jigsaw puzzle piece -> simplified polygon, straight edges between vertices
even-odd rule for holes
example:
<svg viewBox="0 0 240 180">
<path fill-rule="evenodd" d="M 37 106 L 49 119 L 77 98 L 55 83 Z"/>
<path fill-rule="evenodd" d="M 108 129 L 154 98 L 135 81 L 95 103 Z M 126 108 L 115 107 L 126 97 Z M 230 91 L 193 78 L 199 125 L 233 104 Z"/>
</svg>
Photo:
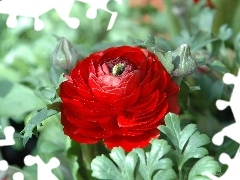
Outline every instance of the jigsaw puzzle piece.
<svg viewBox="0 0 240 180">
<path fill-rule="evenodd" d="M 0 13 L 9 15 L 6 22 L 7 26 L 11 28 L 15 28 L 18 25 L 17 16 L 29 17 L 34 18 L 34 29 L 37 31 L 42 30 L 44 27 L 44 23 L 39 17 L 49 11 L 53 9 L 55 9 L 59 15 L 61 19 L 65 21 L 68 25 L 70 27 L 74 29 L 78 27 L 80 23 L 79 19 L 69 17 L 72 7 L 74 3 L 74 0 L 53 0 L 49 1 L 35 0 L 4 0 L 0 1 Z"/>
<path fill-rule="evenodd" d="M 223 78 L 223 82 L 226 84 L 232 84 L 234 85 L 234 89 L 233 89 L 231 97 L 229 102 L 224 101 L 220 100 L 217 101 L 216 104 L 220 111 L 221 110 L 227 107 L 225 106 L 230 106 L 232 110 L 235 120 L 235 121 L 240 123 L 240 117 L 239 104 L 238 106 L 239 101 L 240 83 L 240 69 L 239 69 L 237 77 L 232 74 L 228 73 L 224 74 Z"/>
<path fill-rule="evenodd" d="M 239 100 L 240 84 L 240 70 L 239 68 L 238 74 L 237 76 L 231 75 L 233 74 L 228 74 L 228 73 L 224 75 L 224 82 L 232 84 L 234 84 L 234 89 L 233 89 L 231 97 L 229 102 L 235 119 L 236 123 L 240 123 L 240 117 L 239 104 Z"/>
<path fill-rule="evenodd" d="M 223 130 L 216 134 L 213 138 L 213 143 L 217 145 L 221 145 L 222 144 L 224 140 L 224 136 L 228 137 L 237 142 L 240 144 L 240 137 L 238 133 L 239 133 L 240 125 L 240 117 L 239 104 L 238 106 L 239 101 L 238 98 L 240 90 L 240 70 L 239 68 L 238 76 L 234 76 L 233 74 L 227 73 L 223 76 L 223 79 L 224 83 L 229 84 L 234 84 L 234 86 L 231 97 L 229 102 L 222 100 L 218 100 L 216 101 L 216 105 L 219 110 L 223 110 L 224 109 L 228 106 L 230 106 L 234 117 L 236 122 L 224 128 L 223 129 Z"/>
<path fill-rule="evenodd" d="M 210 178 L 212 180 L 238 180 L 240 176 L 240 170 L 239 172 L 240 162 L 240 150 L 239 148 L 234 158 L 232 160 L 229 155 L 225 153 L 222 153 L 219 158 L 219 161 L 223 164 L 229 165 L 227 170 L 221 177 L 217 177 L 209 173 L 206 174 L 206 176 Z"/>
<path fill-rule="evenodd" d="M 227 108 L 227 106 L 230 106 L 230 103 L 226 101 L 222 100 L 217 100 L 216 103 L 216 105 L 219 110 L 223 110 Z"/>
<path fill-rule="evenodd" d="M 112 29 L 113 26 L 116 20 L 118 13 L 114 11 L 109 10 L 107 6 L 107 4 L 112 0 L 100 0 L 102 1 L 96 0 L 77 0 L 77 1 L 85 3 L 90 5 L 90 8 L 87 10 L 86 15 L 89 19 L 95 19 L 97 16 L 97 11 L 100 10 L 98 9 L 103 10 L 111 14 L 111 15 L 107 29 L 108 30 Z M 122 0 L 113 0 L 116 2 L 120 5 L 122 4 Z"/>
<path fill-rule="evenodd" d="M 212 138 L 213 143 L 219 146 L 222 145 L 225 136 L 230 138 L 240 144 L 240 138 L 239 134 L 240 124 L 240 113 L 238 105 L 239 101 L 238 98 L 238 94 L 240 90 L 240 69 L 239 69 L 237 77 L 229 73 L 226 73 L 223 77 L 223 82 L 226 84 L 233 84 L 234 86 L 231 97 L 229 102 L 221 100 L 216 101 L 216 105 L 219 110 L 223 110 L 224 109 L 228 106 L 232 107 L 231 108 L 236 122 L 224 128 Z M 206 174 L 210 179 L 215 180 L 228 180 L 230 179 L 235 180 L 239 179 L 240 175 L 239 167 L 240 165 L 240 148 L 239 148 L 234 158 L 232 160 L 229 155 L 225 153 L 222 153 L 219 158 L 219 160 L 222 164 L 226 164 L 228 165 L 228 169 L 227 170 L 221 177 L 217 177 L 210 174 Z"/>
<path fill-rule="evenodd" d="M 212 139 L 213 143 L 219 146 L 223 144 L 224 138 L 225 136 L 230 138 L 236 142 L 240 144 L 240 138 L 239 134 L 240 124 L 238 123 L 234 123 L 222 129 L 221 131 L 214 135 Z"/>
<path fill-rule="evenodd" d="M 8 169 L 8 165 L 7 161 L 3 160 L 0 160 L 0 171 L 6 171 Z"/>
<path fill-rule="evenodd" d="M 233 84 L 237 83 L 236 81 L 237 79 L 235 75 L 234 77 L 234 75 L 229 73 L 225 73 L 223 77 L 223 82 L 226 84 Z"/>
<path fill-rule="evenodd" d="M 0 171 L 7 171 L 9 167 L 7 161 L 3 160 L 1 160 L 0 163 Z M 23 173 L 19 172 L 15 172 L 17 173 L 14 173 L 12 178 L 14 179 L 12 180 L 24 180 L 24 177 Z"/>
<path fill-rule="evenodd" d="M 66 22 L 67 25 L 73 29 L 74 29 L 78 28 L 80 24 L 80 20 L 78 18 L 72 17 L 69 16 L 72 9 L 73 3 L 74 5 L 75 0 L 60 0 L 56 1 L 55 7 L 54 5 L 56 11 L 61 19 Z"/>
<path fill-rule="evenodd" d="M 7 26 L 11 28 L 13 28 L 17 26 L 17 16 L 30 17 L 34 18 L 34 26 L 35 30 L 39 30 L 43 29 L 44 25 L 43 21 L 39 19 L 39 16 L 43 15 L 43 14 L 52 9 L 53 9 L 54 5 L 54 1 L 46 2 L 48 1 L 34 0 L 35 1 L 29 0 L 24 0 L 20 1 L 14 0 L 4 0 L 0 2 L 0 13 L 4 14 L 8 14 L 9 16 L 6 22 Z"/>
<path fill-rule="evenodd" d="M 3 133 L 4 131 L 5 139 L 1 140 L 3 139 L 0 139 L 0 147 L 3 146 L 7 146 L 14 145 L 15 143 L 14 138 L 13 138 L 15 130 L 12 126 L 7 126 L 9 127 L 5 127 Z"/>
<path fill-rule="evenodd" d="M 52 173 L 52 169 L 56 168 L 60 165 L 60 161 L 56 158 L 55 157 L 51 158 L 49 162 L 46 165 L 38 155 L 34 157 L 34 156 L 29 155 L 25 157 L 24 160 L 25 165 L 30 166 L 37 164 L 38 168 L 37 173 L 38 180 L 44 180 L 49 179 L 54 180 L 58 180 L 58 178 Z"/>
</svg>

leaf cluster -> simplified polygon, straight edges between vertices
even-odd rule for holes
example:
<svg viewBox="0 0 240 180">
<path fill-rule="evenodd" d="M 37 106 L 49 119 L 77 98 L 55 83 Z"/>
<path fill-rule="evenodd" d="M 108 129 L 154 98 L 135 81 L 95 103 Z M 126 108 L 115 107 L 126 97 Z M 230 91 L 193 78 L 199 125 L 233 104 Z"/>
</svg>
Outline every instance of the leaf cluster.
<svg viewBox="0 0 240 180">
<path fill-rule="evenodd" d="M 60 105 L 61 101 L 58 94 L 59 88 L 60 83 L 66 80 L 67 79 L 63 77 L 63 74 L 60 75 L 60 72 L 56 73 L 50 72 L 52 74 L 51 76 L 56 79 L 58 79 L 58 81 L 56 81 L 55 86 L 54 88 L 50 89 L 41 86 L 36 88 L 35 93 L 37 95 L 43 99 L 45 99 L 49 101 L 48 105 L 44 108 L 35 113 L 27 123 L 24 128 L 20 133 L 21 136 L 23 140 L 23 146 L 25 146 L 28 141 L 32 136 L 33 135 L 38 135 L 38 132 L 37 127 L 43 124 L 41 123 L 48 118 L 60 112 Z"/>
<path fill-rule="evenodd" d="M 221 170 L 219 164 L 213 157 L 207 156 L 208 152 L 206 148 L 203 146 L 209 143 L 209 139 L 205 134 L 200 134 L 197 130 L 196 125 L 192 124 L 187 125 L 183 130 L 181 130 L 179 117 L 175 114 L 169 113 L 165 118 L 166 126 L 160 126 L 159 129 L 164 133 L 165 133 L 172 143 L 173 147 L 164 139 L 155 139 L 151 141 L 151 150 L 148 152 L 144 152 L 144 149 L 136 148 L 126 155 L 124 151 L 121 147 L 117 147 L 112 150 L 109 158 L 104 155 L 98 156 L 91 162 L 92 176 L 99 179 L 120 180 L 124 179 L 129 180 L 159 180 L 157 179 L 166 180 L 185 180 L 210 179 L 205 175 L 208 173 L 215 174 Z M 187 161 L 193 158 L 198 159 L 194 163 L 192 167 L 187 167 Z M 174 167 L 177 166 L 177 169 Z"/>
</svg>

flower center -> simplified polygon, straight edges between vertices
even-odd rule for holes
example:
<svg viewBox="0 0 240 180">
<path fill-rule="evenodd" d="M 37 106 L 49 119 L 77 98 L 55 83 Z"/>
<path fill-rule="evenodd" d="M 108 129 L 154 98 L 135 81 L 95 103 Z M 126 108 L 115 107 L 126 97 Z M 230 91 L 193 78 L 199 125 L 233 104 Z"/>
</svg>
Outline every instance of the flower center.
<svg viewBox="0 0 240 180">
<path fill-rule="evenodd" d="M 113 66 L 115 67 L 112 68 L 112 72 L 113 76 L 117 76 L 121 75 L 124 71 L 126 66 L 125 65 L 124 63 L 119 63 Z"/>
</svg>

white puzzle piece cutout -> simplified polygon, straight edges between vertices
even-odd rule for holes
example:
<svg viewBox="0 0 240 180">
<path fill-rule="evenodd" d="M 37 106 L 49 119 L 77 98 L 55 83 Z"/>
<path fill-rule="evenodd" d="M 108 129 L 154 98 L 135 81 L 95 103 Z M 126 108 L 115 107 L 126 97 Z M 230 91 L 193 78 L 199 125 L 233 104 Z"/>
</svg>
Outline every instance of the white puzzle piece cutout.
<svg viewBox="0 0 240 180">
<path fill-rule="evenodd" d="M 239 69 L 237 77 L 229 73 L 226 73 L 223 77 L 223 82 L 226 84 L 234 84 L 234 88 L 229 102 L 221 100 L 216 100 L 216 105 L 219 110 L 223 110 L 224 109 L 228 106 L 230 106 L 236 122 L 224 128 L 212 138 L 213 143 L 219 146 L 223 144 L 224 140 L 224 137 L 228 137 L 240 144 L 240 113 L 239 104 L 240 80 L 240 69 Z M 240 178 L 240 148 L 239 148 L 234 158 L 232 160 L 226 153 L 222 153 L 219 158 L 219 160 L 222 164 L 226 164 L 228 165 L 228 169 L 227 170 L 221 177 L 217 177 L 210 174 L 206 174 L 206 176 L 213 180 L 239 180 Z"/>
<path fill-rule="evenodd" d="M 87 10 L 86 15 L 89 19 L 95 19 L 97 16 L 97 10 L 100 9 L 105 11 L 111 14 L 110 20 L 108 25 L 107 30 L 113 29 L 112 28 L 116 20 L 118 13 L 113 11 L 110 11 L 107 7 L 107 5 L 110 0 L 76 0 L 82 2 L 83 2 L 90 5 L 91 7 Z M 123 3 L 122 0 L 115 0 L 120 6 Z"/>
<path fill-rule="evenodd" d="M 3 131 L 4 133 L 5 139 L 1 140 L 3 139 L 0 140 L 0 147 L 6 146 L 10 146 L 15 144 L 14 138 L 14 134 L 15 130 L 12 126 L 7 126 L 9 127 L 5 127 Z M 7 161 L 5 160 L 0 160 L 0 171 L 7 171 L 9 166 L 8 165 Z M 16 172 L 17 173 L 14 173 L 12 178 L 14 179 L 12 180 L 24 180 L 24 177 L 22 173 L 20 172 Z"/>
<path fill-rule="evenodd" d="M 78 27 L 80 22 L 77 18 L 70 18 L 69 16 L 74 0 L 67 0 L 69 1 L 61 0 L 20 0 L 22 1 L 16 0 L 4 0 L 0 1 L 0 14 L 7 14 L 9 15 L 7 19 L 6 23 L 8 27 L 12 28 L 16 27 L 18 23 L 17 20 L 17 16 L 29 17 L 34 18 L 34 29 L 37 31 L 41 30 L 44 28 L 44 24 L 42 20 L 39 17 L 49 11 L 53 9 L 55 9 L 61 19 L 67 23 L 69 27 L 73 28 L 77 28 Z"/>
<path fill-rule="evenodd" d="M 222 153 L 219 158 L 219 161 L 223 164 L 229 165 L 228 166 L 228 168 L 226 172 L 220 177 L 213 176 L 213 175 L 209 173 L 208 175 L 208 173 L 205 175 L 213 180 L 239 180 L 240 178 L 239 168 L 240 166 L 240 150 L 239 148 L 234 158 L 232 160 L 229 155 L 225 153 Z"/>
<path fill-rule="evenodd" d="M 7 161 L 3 160 L 1 160 L 0 163 L 0 171 L 6 171 L 8 169 L 8 165 Z"/>
<path fill-rule="evenodd" d="M 38 168 L 37 173 L 38 180 L 58 180 L 58 178 L 52 173 L 52 169 L 56 168 L 60 165 L 60 161 L 56 158 L 55 157 L 51 158 L 49 162 L 46 165 L 38 155 L 34 157 L 35 156 L 27 155 L 24 159 L 24 161 L 25 165 L 30 166 L 37 164 Z"/>
<path fill-rule="evenodd" d="M 17 173 L 14 173 L 12 178 L 14 179 L 12 180 L 24 180 L 24 176 L 23 173 L 19 172 L 15 172 Z M 0 163 L 0 171 L 7 171 L 8 167 L 8 165 L 7 161 L 3 160 L 1 160 Z"/>
<path fill-rule="evenodd" d="M 7 26 L 11 28 L 15 28 L 18 25 L 17 16 L 20 16 L 34 18 L 34 28 L 37 32 L 44 28 L 44 22 L 40 18 L 40 16 L 53 9 L 57 12 L 59 16 L 70 28 L 74 29 L 78 28 L 80 24 L 80 20 L 75 17 L 70 17 L 70 13 L 75 0 L 19 0 L 2 0 L 0 3 L 0 14 L 5 14 L 9 15 L 6 22 Z M 111 14 L 111 17 L 107 29 L 108 30 L 112 29 L 113 25 L 114 24 L 118 14 L 117 12 L 111 11 L 107 8 L 107 3 L 112 0 L 76 0 L 90 5 L 90 7 L 86 14 L 89 19 L 94 19 L 97 15 L 97 10 L 101 9 Z M 122 0 L 114 0 L 120 5 L 122 4 Z"/>
<path fill-rule="evenodd" d="M 5 139 L 1 140 L 3 139 L 0 139 L 0 147 L 3 146 L 7 146 L 14 145 L 15 143 L 14 138 L 13 138 L 15 130 L 14 129 L 12 126 L 7 126 L 9 127 L 5 127 L 3 133 L 4 131 Z"/>
</svg>

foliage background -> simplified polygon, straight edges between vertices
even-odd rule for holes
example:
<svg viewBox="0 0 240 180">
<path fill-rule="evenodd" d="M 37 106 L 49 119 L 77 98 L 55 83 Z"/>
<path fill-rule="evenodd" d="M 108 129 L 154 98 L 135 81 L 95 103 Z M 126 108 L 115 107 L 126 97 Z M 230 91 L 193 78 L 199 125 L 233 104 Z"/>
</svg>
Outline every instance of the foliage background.
<svg viewBox="0 0 240 180">
<path fill-rule="evenodd" d="M 229 100 L 233 86 L 227 86 L 223 84 L 222 77 L 225 72 L 230 72 L 236 75 L 240 66 L 240 36 L 239 32 L 240 26 L 238 19 L 240 15 L 240 0 L 215 0 L 213 9 L 207 8 L 204 0 L 196 4 L 189 0 L 153 0 L 149 1 L 123 0 L 123 5 L 118 5 L 115 1 L 110 1 L 108 8 L 118 12 L 118 17 L 111 31 L 106 31 L 110 15 L 106 12 L 99 10 L 97 18 L 93 20 L 87 19 L 86 12 L 89 6 L 79 2 L 75 2 L 70 16 L 79 18 L 81 23 L 78 29 L 70 29 L 58 16 L 54 9 L 41 16 L 45 24 L 45 28 L 41 31 L 34 31 L 32 18 L 18 17 L 18 28 L 11 29 L 6 26 L 7 15 L 0 14 L 0 124 L 1 128 L 11 125 L 15 127 L 18 134 L 26 123 L 36 111 L 46 106 L 48 102 L 43 96 L 49 97 L 48 88 L 53 86 L 49 80 L 50 57 L 56 46 L 57 41 L 53 34 L 68 39 L 80 53 L 82 58 L 93 52 L 112 46 L 131 45 L 134 39 L 144 39 L 149 34 L 156 36 L 156 44 L 165 51 L 174 50 L 181 44 L 186 43 L 190 45 L 193 55 L 196 59 L 199 67 L 192 74 L 184 78 L 190 86 L 198 86 L 202 89 L 191 93 L 186 84 L 181 87 L 180 101 L 181 109 L 180 118 L 182 126 L 191 123 L 196 123 L 199 131 L 208 135 L 210 138 L 224 127 L 234 122 L 233 116 L 230 108 L 220 111 L 216 108 L 215 103 L 217 99 Z M 59 179 L 72 179 L 78 168 L 79 154 L 73 147 L 78 146 L 63 135 L 62 128 L 59 122 L 59 115 L 55 115 L 43 122 L 43 126 L 39 127 L 39 136 L 31 138 L 24 149 L 21 138 L 16 138 L 14 146 L 1 148 L 1 156 L 10 163 L 12 172 L 21 170 L 15 168 L 19 168 L 24 171 L 26 177 L 32 177 L 36 172 L 36 166 L 28 167 L 24 166 L 23 159 L 27 154 L 40 155 L 46 163 L 53 155 L 60 159 L 62 165 L 54 171 Z M 208 148 L 211 156 L 218 158 L 221 152 L 226 152 L 233 158 L 239 145 L 230 139 L 226 139 L 220 148 L 210 144 Z M 44 86 L 46 88 L 43 94 L 38 88 Z M 223 172 L 228 168 L 223 165 Z M 4 133 L 0 132 L 2 138 Z"/>
</svg>

